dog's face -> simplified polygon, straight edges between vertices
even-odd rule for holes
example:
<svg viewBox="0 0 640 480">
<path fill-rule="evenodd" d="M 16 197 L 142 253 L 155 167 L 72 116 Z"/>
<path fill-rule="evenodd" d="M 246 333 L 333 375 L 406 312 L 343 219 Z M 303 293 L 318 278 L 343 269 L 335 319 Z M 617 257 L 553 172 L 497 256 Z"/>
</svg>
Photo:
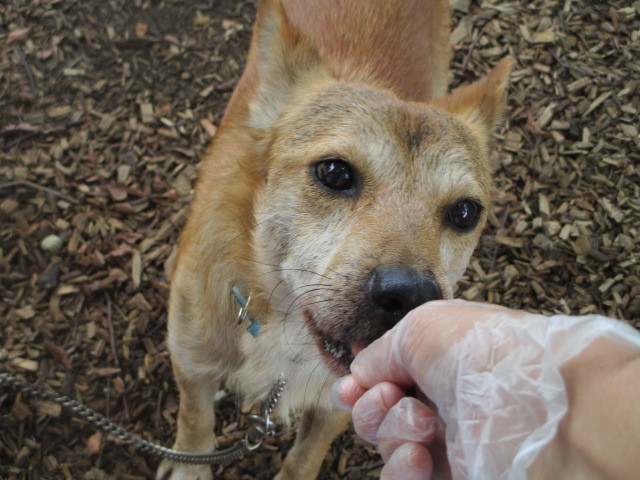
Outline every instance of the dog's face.
<svg viewBox="0 0 640 480">
<path fill-rule="evenodd" d="M 490 132 L 503 99 L 495 84 L 504 87 L 505 72 L 494 73 L 485 82 L 429 105 L 401 101 L 393 93 L 358 83 L 338 82 L 322 68 L 308 69 L 314 62 L 306 57 L 305 68 L 282 92 L 287 92 L 284 100 L 272 89 L 255 111 L 264 132 L 264 183 L 254 207 L 257 225 L 253 242 L 260 264 L 271 265 L 272 286 L 281 293 L 282 322 L 304 321 L 311 350 L 317 348 L 326 364 L 337 374 L 345 374 L 355 352 L 383 334 L 413 308 L 429 300 L 452 297 L 453 287 L 464 271 L 486 221 L 492 186 L 488 157 Z M 272 111 L 264 100 L 268 97 Z"/>
<path fill-rule="evenodd" d="M 368 344 L 392 326 L 410 310 L 425 301 L 451 296 L 453 286 L 463 272 L 485 222 L 491 187 L 486 147 L 464 123 L 434 107 L 403 102 L 389 93 L 360 85 L 329 82 L 284 111 L 274 126 L 267 158 L 268 172 L 265 186 L 256 209 L 259 213 L 256 245 L 260 245 L 264 263 L 275 265 L 292 295 L 289 314 L 295 318 L 301 312 L 320 351 L 334 369 L 342 369 L 351 362 L 354 348 Z"/>
</svg>

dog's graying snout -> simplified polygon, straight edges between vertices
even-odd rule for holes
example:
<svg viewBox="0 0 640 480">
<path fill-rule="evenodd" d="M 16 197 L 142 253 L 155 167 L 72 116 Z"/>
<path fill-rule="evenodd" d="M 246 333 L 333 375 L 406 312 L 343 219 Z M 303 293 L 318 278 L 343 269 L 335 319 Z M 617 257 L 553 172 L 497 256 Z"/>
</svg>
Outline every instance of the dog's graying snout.
<svg viewBox="0 0 640 480">
<path fill-rule="evenodd" d="M 396 266 L 380 267 L 372 272 L 368 283 L 368 287 L 371 303 L 371 320 L 381 326 L 385 331 L 391 328 L 411 310 L 426 302 L 443 298 L 441 288 L 433 278 L 410 267 L 394 265 Z"/>
</svg>

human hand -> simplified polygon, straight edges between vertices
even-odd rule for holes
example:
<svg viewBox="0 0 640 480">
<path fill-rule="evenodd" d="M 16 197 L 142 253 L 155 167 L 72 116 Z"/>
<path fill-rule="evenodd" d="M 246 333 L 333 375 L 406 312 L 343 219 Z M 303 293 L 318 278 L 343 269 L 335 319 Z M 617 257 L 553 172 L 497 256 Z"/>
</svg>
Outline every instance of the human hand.
<svg viewBox="0 0 640 480">
<path fill-rule="evenodd" d="M 501 307 L 457 301 L 427 303 L 412 312 L 393 329 L 358 355 L 352 365 L 352 375 L 340 380 L 333 390 L 337 405 L 353 410 L 354 425 L 358 434 L 377 445 L 386 463 L 381 478 L 443 478 L 449 474 L 443 453 L 434 451 L 438 438 L 438 418 L 446 424 L 446 449 L 453 478 L 526 478 L 526 471 L 540 451 L 555 435 L 558 424 L 567 410 L 567 396 L 559 366 L 580 352 L 596 338 L 609 330 L 613 321 L 599 317 L 547 317 L 509 310 Z M 414 387 L 431 401 L 426 402 L 407 396 L 406 392 Z"/>
</svg>

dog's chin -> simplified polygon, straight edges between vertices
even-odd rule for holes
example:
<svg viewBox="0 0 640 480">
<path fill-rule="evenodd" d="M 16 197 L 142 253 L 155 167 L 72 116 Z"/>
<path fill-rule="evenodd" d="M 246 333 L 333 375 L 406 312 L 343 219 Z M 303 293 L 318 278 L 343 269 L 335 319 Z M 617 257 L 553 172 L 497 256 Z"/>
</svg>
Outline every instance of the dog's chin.
<svg viewBox="0 0 640 480">
<path fill-rule="evenodd" d="M 354 360 L 355 356 L 362 348 L 356 344 L 349 344 L 336 339 L 330 334 L 322 330 L 315 321 L 312 314 L 307 311 L 305 317 L 308 328 L 314 338 L 322 360 L 329 368 L 332 372 L 338 376 L 346 375 L 350 373 L 350 363 Z"/>
</svg>

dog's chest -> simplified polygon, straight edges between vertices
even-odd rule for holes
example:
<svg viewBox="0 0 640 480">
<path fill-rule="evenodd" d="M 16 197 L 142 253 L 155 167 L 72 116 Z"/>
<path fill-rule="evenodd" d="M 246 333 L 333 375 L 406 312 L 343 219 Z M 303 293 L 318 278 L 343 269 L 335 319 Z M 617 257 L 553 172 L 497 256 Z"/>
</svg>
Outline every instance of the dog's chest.
<svg viewBox="0 0 640 480">
<path fill-rule="evenodd" d="M 313 342 L 302 318 L 291 317 L 284 322 L 273 322 L 262 327 L 259 335 L 254 337 L 248 333 L 244 333 L 239 346 L 242 353 L 242 362 L 238 369 L 230 374 L 228 380 L 232 389 L 251 403 L 257 403 L 264 399 L 282 374 L 288 380 L 276 410 L 276 414 L 283 419 L 288 420 L 289 415 L 298 413 L 309 407 L 333 408 L 329 397 L 329 391 L 336 377 L 323 362 L 316 346 Z"/>
</svg>

